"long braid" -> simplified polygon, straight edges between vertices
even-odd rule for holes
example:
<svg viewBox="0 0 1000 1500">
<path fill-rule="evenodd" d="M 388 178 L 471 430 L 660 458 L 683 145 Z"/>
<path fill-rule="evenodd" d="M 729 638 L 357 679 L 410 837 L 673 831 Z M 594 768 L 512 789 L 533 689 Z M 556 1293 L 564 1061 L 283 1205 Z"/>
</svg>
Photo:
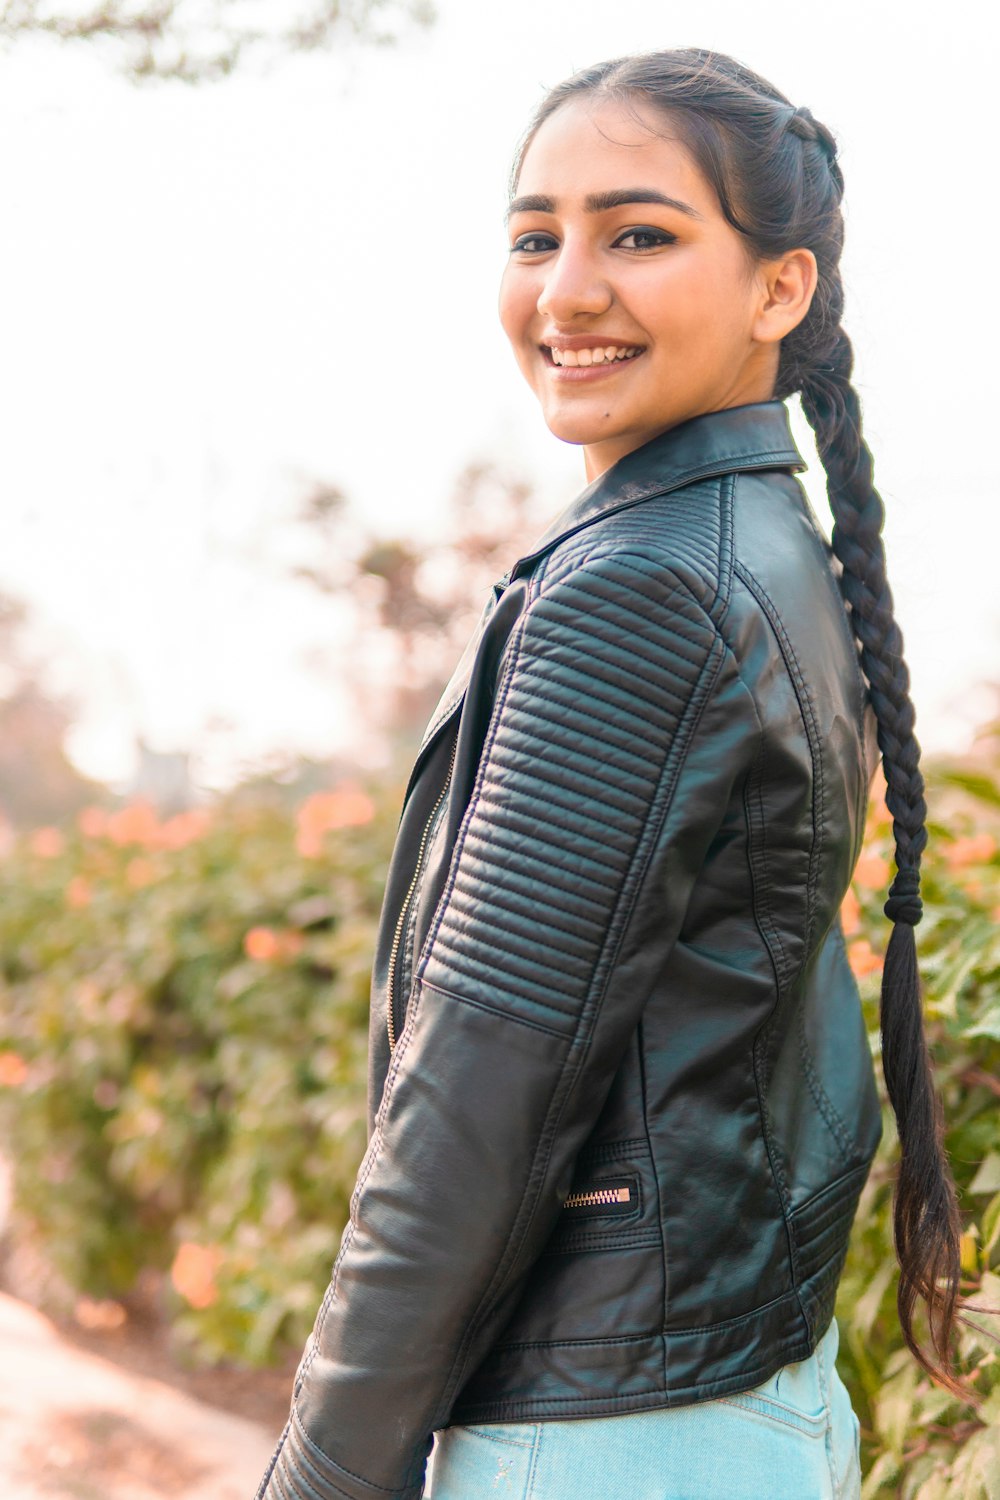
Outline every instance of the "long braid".
<svg viewBox="0 0 1000 1500">
<path fill-rule="evenodd" d="M 958 1302 L 960 1221 L 955 1189 L 943 1147 L 941 1107 L 934 1089 L 924 1030 L 914 928 L 921 919 L 920 862 L 927 840 L 924 786 L 901 632 L 894 616 L 881 535 L 885 508 L 872 482 L 873 458 L 863 438 L 860 401 L 851 381 L 854 354 L 847 334 L 840 328 L 831 355 L 803 378 L 800 397 L 827 474 L 829 500 L 834 518 L 832 547 L 843 566 L 841 587 L 861 650 L 861 666 L 869 683 L 887 787 L 886 801 L 893 818 L 897 871 L 883 909 L 893 924 L 884 963 L 880 1013 L 885 1084 L 897 1120 L 901 1159 L 894 1200 L 894 1234 L 901 1269 L 897 1297 L 900 1325 L 907 1344 L 922 1366 L 964 1396 L 966 1389 L 928 1361 L 914 1335 L 913 1316 L 918 1297 L 928 1303 L 932 1346 L 946 1367 Z"/>
</svg>

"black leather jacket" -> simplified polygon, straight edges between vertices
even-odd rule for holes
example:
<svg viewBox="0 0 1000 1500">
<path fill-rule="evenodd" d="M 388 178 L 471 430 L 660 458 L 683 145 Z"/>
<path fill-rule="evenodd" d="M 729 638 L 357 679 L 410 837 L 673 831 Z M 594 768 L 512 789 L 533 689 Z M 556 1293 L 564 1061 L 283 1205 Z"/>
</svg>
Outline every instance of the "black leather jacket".
<svg viewBox="0 0 1000 1500">
<path fill-rule="evenodd" d="M 433 1430 L 452 1424 L 581 1417 L 692 1403 L 747 1389 L 810 1353 L 829 1323 L 852 1218 L 882 1128 L 870 1054 L 838 913 L 859 853 L 876 754 L 875 723 L 830 552 L 794 473 L 803 467 L 781 401 L 700 415 L 630 453 L 583 492 L 498 584 L 424 736 L 407 791 L 385 893 L 372 982 L 369 1097 L 371 1133 L 332 1278 L 296 1375 L 290 1420 L 257 1496 L 272 1500 L 370 1500 L 420 1496 Z"/>
</svg>

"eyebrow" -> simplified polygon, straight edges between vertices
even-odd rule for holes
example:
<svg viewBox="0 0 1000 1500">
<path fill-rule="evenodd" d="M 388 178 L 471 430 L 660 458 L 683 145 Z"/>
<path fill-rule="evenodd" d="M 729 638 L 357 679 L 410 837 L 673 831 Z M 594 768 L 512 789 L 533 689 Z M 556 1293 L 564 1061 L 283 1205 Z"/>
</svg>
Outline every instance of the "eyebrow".
<svg viewBox="0 0 1000 1500">
<path fill-rule="evenodd" d="M 590 194 L 584 201 L 585 212 L 599 214 L 615 208 L 636 204 L 655 204 L 669 207 L 699 220 L 704 217 L 689 204 L 649 188 L 631 187 Z M 513 199 L 507 209 L 506 218 L 522 212 L 547 213 L 556 213 L 556 200 L 548 195 L 532 194 Z"/>
</svg>

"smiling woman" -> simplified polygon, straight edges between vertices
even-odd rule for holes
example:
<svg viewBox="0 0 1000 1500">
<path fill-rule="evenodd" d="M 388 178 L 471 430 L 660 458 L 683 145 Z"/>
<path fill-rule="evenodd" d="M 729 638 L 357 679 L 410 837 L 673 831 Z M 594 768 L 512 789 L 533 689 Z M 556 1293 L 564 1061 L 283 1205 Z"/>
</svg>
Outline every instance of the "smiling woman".
<svg viewBox="0 0 1000 1500">
<path fill-rule="evenodd" d="M 500 310 L 503 325 L 552 431 L 563 440 L 583 445 L 588 479 L 593 479 L 633 448 L 699 413 L 767 400 L 774 390 L 781 340 L 803 319 L 816 286 L 816 256 L 804 247 L 761 262 L 723 213 L 717 196 L 680 137 L 667 132 L 650 104 L 587 95 L 570 100 L 544 121 L 522 161 L 517 195 L 509 207 L 510 261 L 502 283 Z"/>
<path fill-rule="evenodd" d="M 369 1140 L 333 1274 L 295 1377 L 289 1416 L 257 1500 L 416 1499 L 475 1500 L 493 1492 L 528 1500 L 855 1500 L 860 1492 L 859 1426 L 836 1368 L 834 1303 L 856 1207 L 882 1130 L 872 1059 L 839 913 L 862 847 L 868 793 L 881 751 L 899 866 L 884 907 L 893 924 L 883 971 L 881 1055 L 902 1149 L 894 1212 L 901 1328 L 918 1361 L 957 1394 L 951 1338 L 958 1307 L 959 1220 L 923 1035 L 915 946 L 926 813 L 908 676 L 885 573 L 882 523 L 841 314 L 842 178 L 831 132 L 732 58 L 691 49 L 617 60 L 575 75 L 545 98 L 515 161 L 499 314 L 551 432 L 582 449 L 588 485 L 493 586 L 477 628 L 426 730 L 407 789 L 385 891 L 372 974 L 369 1046 Z M 784 397 L 796 391 L 816 434 L 836 525 L 827 544 L 803 492 Z M 928 1304 L 930 1348 L 913 1332 L 916 1300 Z"/>
</svg>

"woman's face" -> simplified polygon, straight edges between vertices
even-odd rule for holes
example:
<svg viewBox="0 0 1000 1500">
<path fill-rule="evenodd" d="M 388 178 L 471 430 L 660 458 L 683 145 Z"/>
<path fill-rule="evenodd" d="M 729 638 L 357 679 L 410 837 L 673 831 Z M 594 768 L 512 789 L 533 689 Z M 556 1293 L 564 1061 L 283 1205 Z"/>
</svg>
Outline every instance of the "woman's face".
<svg viewBox="0 0 1000 1500">
<path fill-rule="evenodd" d="M 763 310 L 770 296 L 766 272 L 749 263 L 742 238 L 723 217 L 715 194 L 680 141 L 664 138 L 670 123 L 639 107 L 640 121 L 619 105 L 586 97 L 563 104 L 539 129 L 526 152 L 508 222 L 511 251 L 501 284 L 500 317 L 524 376 L 538 397 L 548 426 L 562 440 L 584 446 L 588 479 L 597 476 L 616 460 L 672 426 L 701 413 L 771 398 L 777 372 L 779 344 Z"/>
</svg>

